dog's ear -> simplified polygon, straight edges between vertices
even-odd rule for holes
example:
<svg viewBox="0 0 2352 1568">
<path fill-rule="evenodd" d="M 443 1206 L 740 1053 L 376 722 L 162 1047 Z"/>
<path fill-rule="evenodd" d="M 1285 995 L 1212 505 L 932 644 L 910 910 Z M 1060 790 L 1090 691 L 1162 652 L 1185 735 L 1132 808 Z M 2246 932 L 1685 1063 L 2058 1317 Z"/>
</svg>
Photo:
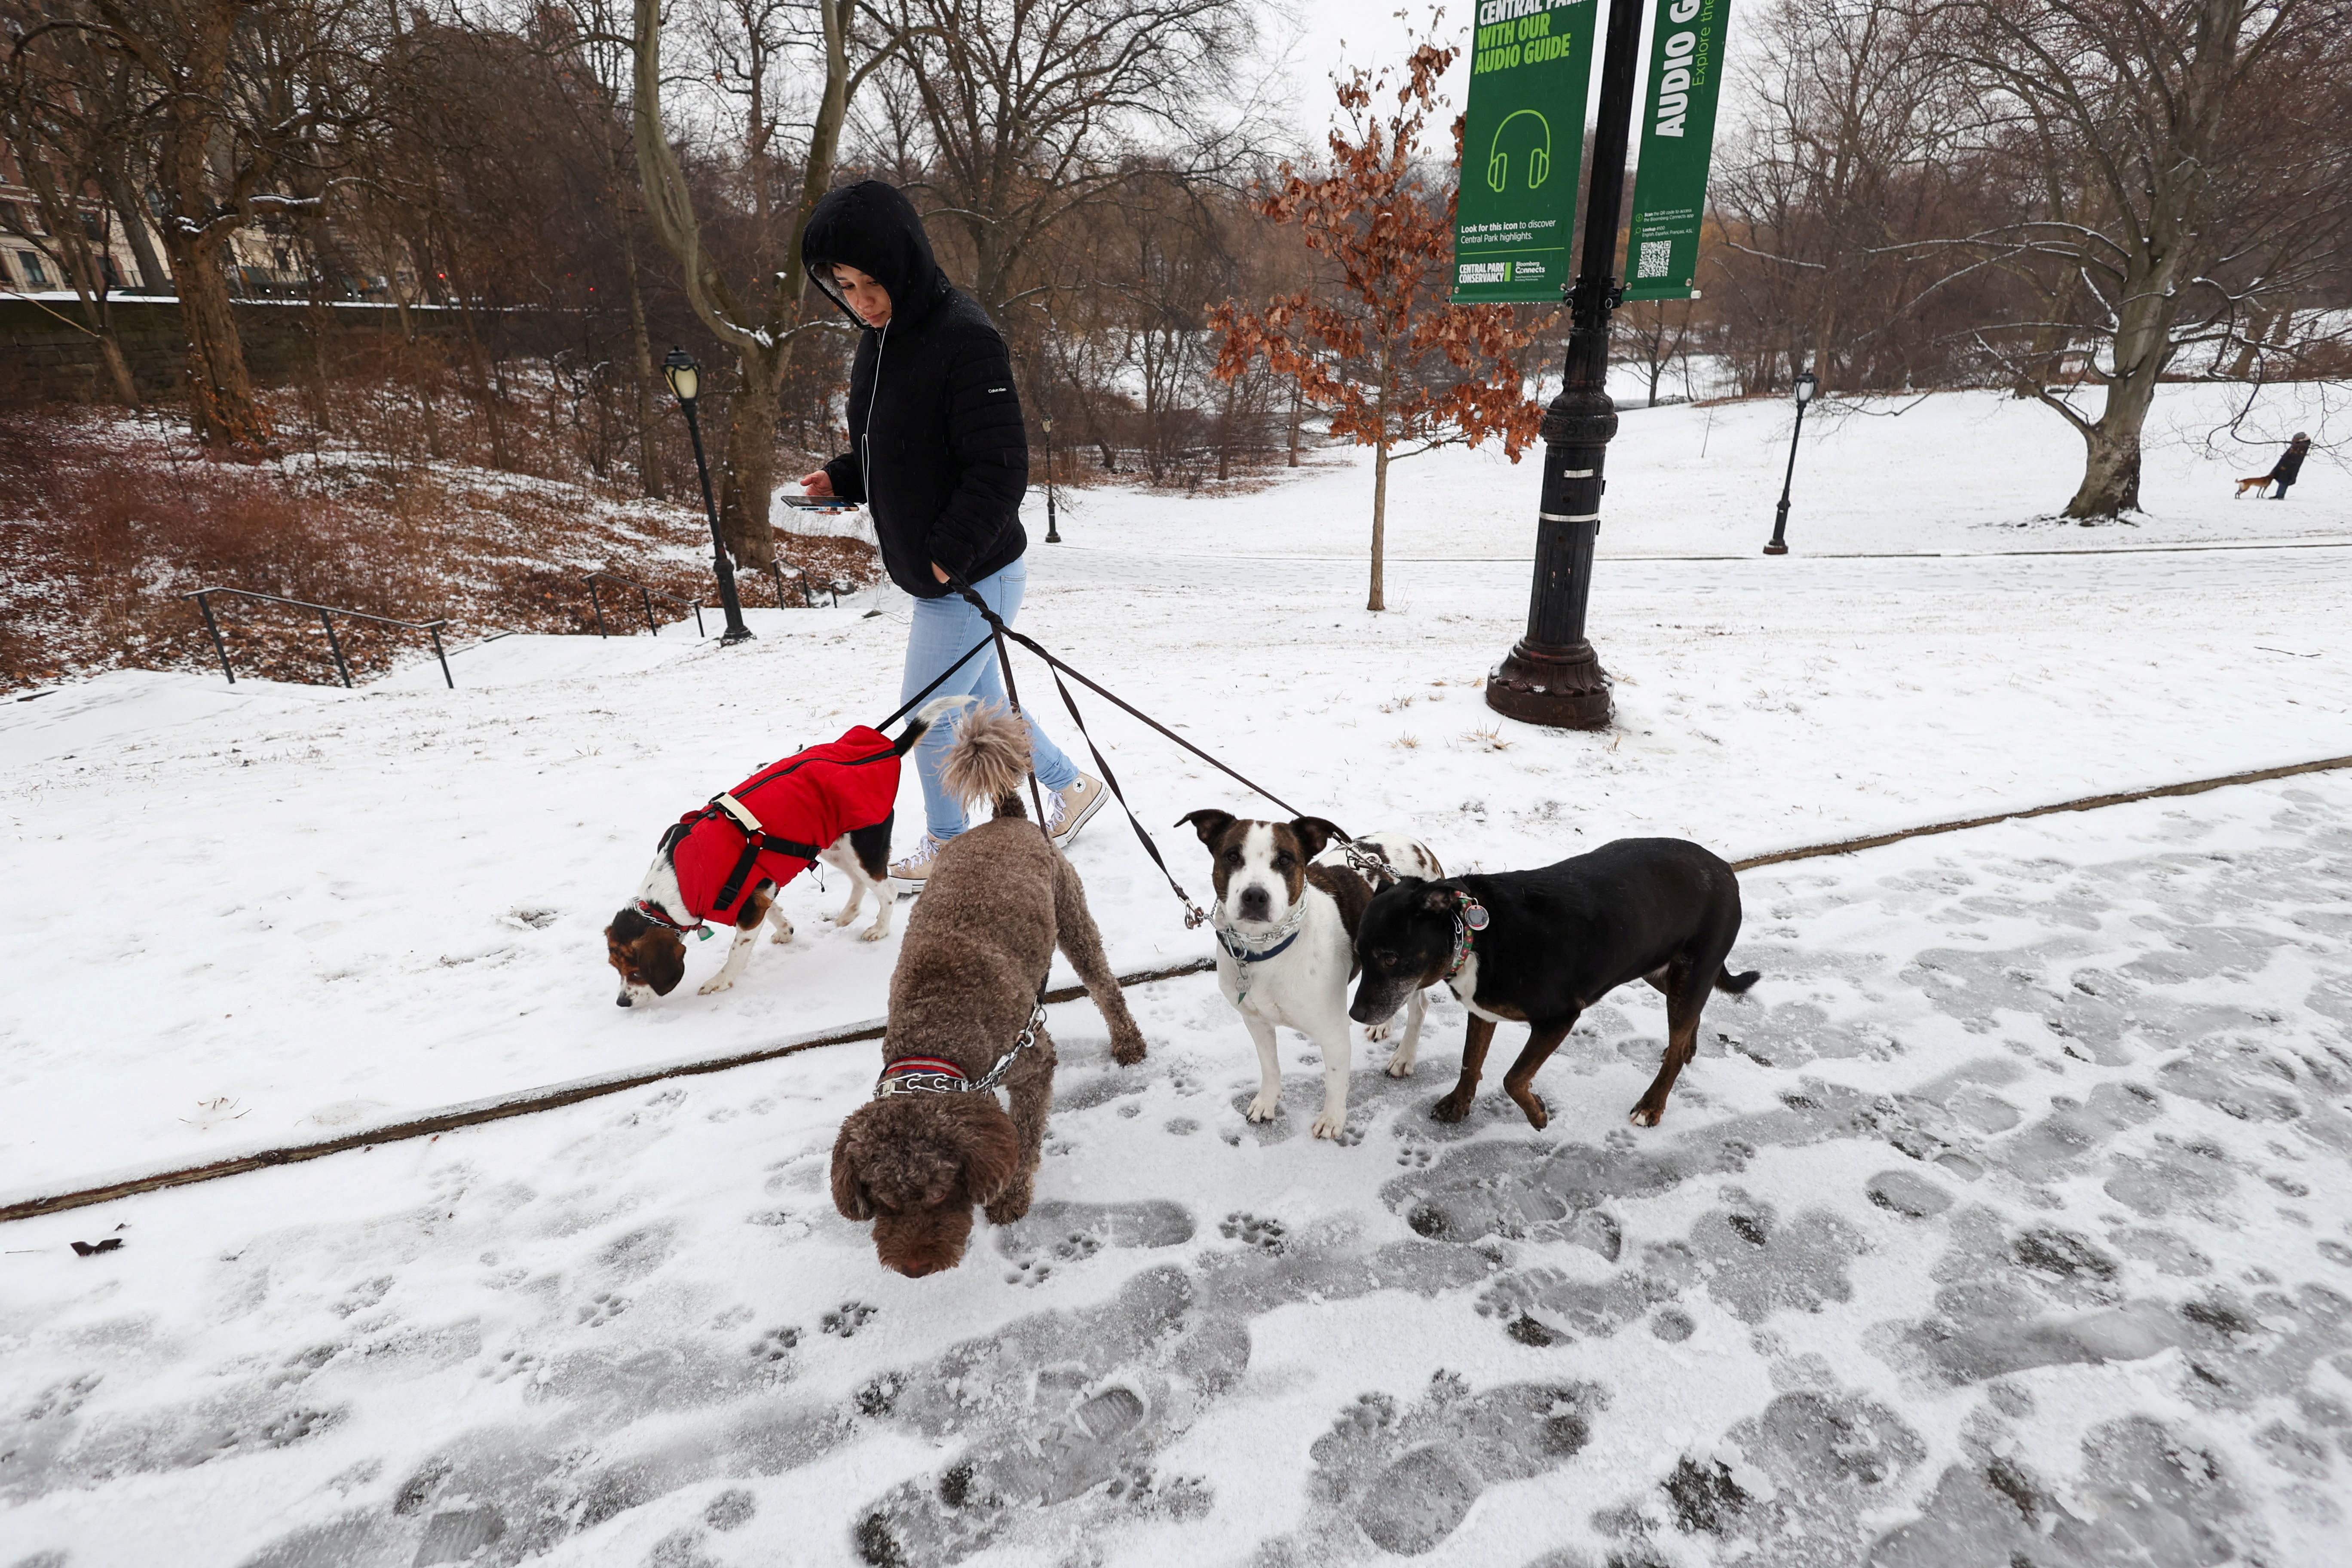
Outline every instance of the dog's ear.
<svg viewBox="0 0 2352 1568">
<path fill-rule="evenodd" d="M 833 1154 L 831 1169 L 832 1194 L 837 1209 L 845 1218 L 856 1222 L 871 1221 L 876 1212 L 870 1198 L 857 1174 L 850 1152 L 852 1138 L 850 1128 L 845 1126 L 836 1142 Z"/>
<path fill-rule="evenodd" d="M 1211 809 L 1195 810 L 1178 819 L 1176 826 L 1192 825 L 1203 844 L 1208 844 L 1226 831 L 1236 819 L 1231 813 Z"/>
<path fill-rule="evenodd" d="M 1427 882 L 1421 886 L 1420 906 L 1425 912 L 1442 914 L 1451 918 L 1454 911 L 1456 889 L 1444 882 Z"/>
<path fill-rule="evenodd" d="M 999 1114 L 969 1118 L 962 1124 L 963 1162 L 962 1172 L 965 1191 L 972 1202 L 984 1205 L 999 1197 L 1020 1173 L 1020 1152 L 1016 1135 L 1009 1116 Z"/>
<path fill-rule="evenodd" d="M 1333 823 L 1318 817 L 1304 816 L 1292 819 L 1290 826 L 1301 841 L 1305 857 L 1311 859 L 1335 840 L 1345 837 L 1342 829 Z"/>
<path fill-rule="evenodd" d="M 634 941 L 650 928 L 650 921 L 632 904 L 619 910 L 604 932 L 608 941 L 625 944 Z"/>
</svg>

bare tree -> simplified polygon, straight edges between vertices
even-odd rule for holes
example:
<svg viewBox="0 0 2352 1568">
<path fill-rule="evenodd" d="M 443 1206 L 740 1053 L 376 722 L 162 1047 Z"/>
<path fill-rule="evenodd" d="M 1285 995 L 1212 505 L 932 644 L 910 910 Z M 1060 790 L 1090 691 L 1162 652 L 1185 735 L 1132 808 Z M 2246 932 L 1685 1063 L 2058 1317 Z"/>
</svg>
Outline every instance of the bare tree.
<svg viewBox="0 0 2352 1568">
<path fill-rule="evenodd" d="M 2342 7 L 2326 0 L 1944 0 L 1934 7 L 1933 57 L 1964 84 L 1979 147 L 2013 192 L 2014 217 L 1961 237 L 1960 248 L 2024 284 L 2034 309 L 1976 334 L 1984 350 L 2084 438 L 2084 474 L 2063 515 L 2086 521 L 2138 510 L 2142 428 L 2158 384 L 2188 343 L 2260 343 L 2280 308 L 2336 267 L 2352 219 L 2352 165 L 2347 163 L 2345 79 L 2352 68 Z M 2085 350 L 2089 375 L 2106 394 L 2095 416 L 2043 375 L 2053 342 Z"/>
<path fill-rule="evenodd" d="M 704 237 L 685 168 L 663 125 L 660 0 L 635 0 L 633 129 L 636 160 L 650 226 L 681 267 L 683 290 L 704 326 L 737 353 L 740 374 L 730 414 L 721 489 L 721 526 L 728 548 L 740 563 L 763 567 L 775 558 L 771 516 L 779 386 L 794 336 L 823 323 L 799 321 L 805 276 L 796 258 L 809 214 L 831 181 L 846 108 L 858 85 L 889 55 L 891 45 L 872 48 L 854 69 L 851 65 L 853 0 L 813 0 L 819 16 L 822 75 L 788 246 L 777 256 L 766 221 L 753 237 L 754 254 L 775 265 L 753 264 L 740 291 Z M 764 203 L 772 126 L 763 94 L 783 45 L 766 30 L 747 30 L 736 66 L 738 84 L 756 78 L 756 93 L 747 97 L 745 146 L 756 199 Z M 742 12 L 748 28 L 766 29 L 775 18 L 754 3 Z"/>
<path fill-rule="evenodd" d="M 937 199 L 934 211 L 951 218 L 969 248 L 974 298 L 1000 324 L 1024 289 L 1023 270 L 1049 228 L 1073 211 L 1102 198 L 1127 176 L 1126 155 L 1147 135 L 1194 177 L 1232 166 L 1247 139 L 1231 121 L 1234 62 L 1247 54 L 1255 29 L 1244 0 L 874 0 L 898 34 L 910 41 L 896 70 L 905 92 L 893 97 L 892 130 L 905 184 Z"/>
</svg>

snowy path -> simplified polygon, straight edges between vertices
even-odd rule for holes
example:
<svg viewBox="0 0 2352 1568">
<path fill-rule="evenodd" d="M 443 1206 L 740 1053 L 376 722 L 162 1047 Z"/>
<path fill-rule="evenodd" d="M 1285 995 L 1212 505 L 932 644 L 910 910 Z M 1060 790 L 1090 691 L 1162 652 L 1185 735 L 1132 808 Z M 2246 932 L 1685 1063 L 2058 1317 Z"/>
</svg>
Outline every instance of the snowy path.
<svg viewBox="0 0 2352 1568">
<path fill-rule="evenodd" d="M 723 943 L 695 954 L 688 985 L 656 1008 L 614 1009 L 596 931 L 635 885 L 662 825 L 759 764 L 890 707 L 906 600 L 883 611 L 754 612 L 763 640 L 731 654 L 683 638 L 509 638 L 462 656 L 456 692 L 427 665 L 359 693 L 125 673 L 0 711 L 0 812 L 10 884 L 43 892 L 0 908 L 0 942 L 43 955 L 43 978 L 0 996 L 0 1080 L 20 1114 L 0 1124 L 0 1202 L 338 1133 L 546 1085 L 763 1046 L 873 1016 L 897 950 L 824 925 L 834 901 L 803 883 L 786 895 L 801 940 L 768 950 L 725 996 L 688 994 Z M 1480 679 L 1522 626 L 1526 575 L 1509 563 L 1419 565 L 1393 575 L 1391 614 L 1364 614 L 1353 572 L 1320 562 L 1201 561 L 1041 547 L 1025 626 L 1074 662 L 1301 803 L 1356 828 L 1409 824 L 1455 866 L 1532 865 L 1630 831 L 1688 835 L 1736 857 L 1965 816 L 2352 752 L 2352 552 L 2311 549 L 2042 559 L 1605 563 L 1594 595 L 1593 633 L 1618 682 L 1615 732 L 1566 736 L 1499 721 L 1479 700 Z M 1103 818 L 1075 851 L 1118 964 L 1136 970 L 1205 952 L 1120 822 Z M 1249 808 L 1235 788 L 1097 701 L 1088 712 L 1154 831 L 1199 805 Z M 1181 877 L 1201 870 L 1180 834 L 1168 841 Z"/>
<path fill-rule="evenodd" d="M 1767 972 L 1750 1001 L 1715 1003 L 1698 1061 L 1655 1134 L 1622 1124 L 1657 1056 L 1663 1018 L 1645 991 L 1595 1010 L 1544 1073 L 1555 1123 L 1536 1135 L 1495 1095 L 1458 1129 L 1425 1115 L 1452 1068 L 1464 1016 L 1440 1007 L 1423 1075 L 1398 1085 L 1361 1069 L 1344 1147 L 1305 1137 L 1310 1073 L 1264 1130 L 1240 1121 L 1253 1070 L 1231 1015 L 1197 980 L 1137 994 L 1151 1059 L 1118 1070 L 1086 1004 L 1055 1009 L 1064 1065 L 1038 1209 L 941 1279 L 886 1277 L 824 1192 L 824 1150 L 877 1061 L 858 1046 L 510 1123 L 11 1226 L 0 1334 L 0 1534 L 33 1562 L 348 1567 L 419 1563 L 1361 1563 L 1404 1552 L 1435 1563 L 1835 1564 L 2326 1563 L 2339 1547 L 2352 1448 L 2352 779 L 2327 776 L 1999 827 L 1749 875 L 1743 961 Z M 126 1247 L 84 1260 L 62 1244 L 111 1234 Z"/>
</svg>

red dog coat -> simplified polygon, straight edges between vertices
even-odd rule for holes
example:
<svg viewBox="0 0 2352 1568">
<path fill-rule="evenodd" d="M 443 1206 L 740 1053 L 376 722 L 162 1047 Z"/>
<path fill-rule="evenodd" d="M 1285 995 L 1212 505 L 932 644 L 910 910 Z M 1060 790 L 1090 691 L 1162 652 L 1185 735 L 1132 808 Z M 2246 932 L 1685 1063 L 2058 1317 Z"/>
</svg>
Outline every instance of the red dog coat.
<svg viewBox="0 0 2352 1568">
<path fill-rule="evenodd" d="M 687 814 L 672 832 L 669 852 L 688 912 L 697 920 L 730 923 L 743 897 L 763 879 L 782 886 L 804 869 L 823 849 L 848 831 L 878 824 L 891 816 L 899 781 L 899 757 L 888 738 L 872 728 L 857 725 L 830 744 L 811 748 L 765 767 L 700 810 Z M 760 830 L 755 835 L 741 819 L 750 816 Z"/>
</svg>

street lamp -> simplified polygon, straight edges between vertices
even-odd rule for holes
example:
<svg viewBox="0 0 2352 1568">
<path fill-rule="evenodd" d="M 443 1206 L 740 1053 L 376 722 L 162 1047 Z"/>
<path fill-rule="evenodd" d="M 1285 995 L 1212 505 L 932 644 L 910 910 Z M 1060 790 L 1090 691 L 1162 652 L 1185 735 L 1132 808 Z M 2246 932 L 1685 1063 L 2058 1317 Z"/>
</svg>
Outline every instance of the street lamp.
<svg viewBox="0 0 2352 1568">
<path fill-rule="evenodd" d="M 1049 417 L 1040 419 L 1045 437 L 1046 458 L 1046 492 L 1048 517 L 1047 542 L 1062 542 L 1062 537 L 1057 531 L 1052 442 L 1050 438 L 1054 422 Z"/>
<path fill-rule="evenodd" d="M 1768 555 L 1784 555 L 1789 552 L 1784 538 L 1790 500 L 1790 485 L 1804 412 L 1817 387 L 1817 377 L 1809 370 L 1800 374 L 1794 381 L 1794 396 L 1797 412 L 1789 461 L 1771 539 L 1762 552 Z"/>
<path fill-rule="evenodd" d="M 675 344 L 663 363 L 665 378 L 682 407 L 688 426 L 712 540 L 714 566 L 727 624 L 719 640 L 724 647 L 753 639 L 754 634 L 744 625 L 730 562 L 722 541 L 699 431 L 696 407 L 698 392 L 698 363 Z"/>
<path fill-rule="evenodd" d="M 1609 6 L 1580 275 L 1569 293 L 1571 323 L 1562 389 L 1548 406 L 1539 429 L 1545 444 L 1530 606 L 1525 634 L 1488 676 L 1484 695 L 1489 708 L 1510 718 L 1556 728 L 1599 730 L 1611 724 L 1612 708 L 1607 679 L 1585 631 L 1608 446 L 1620 423 L 1605 386 L 1611 316 L 1622 292 L 1612 269 L 1617 247 L 1644 5 L 1626 0 Z"/>
</svg>

